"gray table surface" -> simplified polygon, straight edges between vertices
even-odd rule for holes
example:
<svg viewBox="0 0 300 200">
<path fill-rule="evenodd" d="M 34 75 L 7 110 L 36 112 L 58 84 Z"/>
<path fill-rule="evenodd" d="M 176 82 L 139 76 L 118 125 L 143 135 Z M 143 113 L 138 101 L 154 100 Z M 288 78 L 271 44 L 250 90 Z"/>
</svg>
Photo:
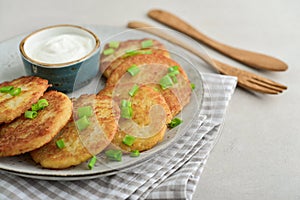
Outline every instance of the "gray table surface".
<svg viewBox="0 0 300 200">
<path fill-rule="evenodd" d="M 0 0 L 0 41 L 4 40 L 19 34 L 49 25 L 65 23 L 82 24 L 95 24 L 119 26 L 125 26 L 129 20 L 141 20 L 158 25 L 146 16 L 147 11 L 153 8 L 161 8 L 177 14 L 203 32 L 220 41 L 239 47 L 257 51 L 275 56 L 285 61 L 290 66 L 287 72 L 269 72 L 252 70 L 223 56 L 208 48 L 207 49 L 210 55 L 236 66 L 264 75 L 288 86 L 288 90 L 282 94 L 277 96 L 257 94 L 238 88 L 235 93 L 228 110 L 222 134 L 207 163 L 193 199 L 283 199 L 300 199 L 300 130 L 299 121 L 300 99 L 299 84 L 300 64 L 299 60 L 300 52 L 300 1 L 294 0 L 226 0 L 222 1 L 214 0 L 181 0 L 163 1 L 129 0 L 125 1 L 109 0 L 62 1 L 58 0 L 47 1 L 31 0 Z M 215 72 L 207 67 L 203 72 Z"/>
</svg>

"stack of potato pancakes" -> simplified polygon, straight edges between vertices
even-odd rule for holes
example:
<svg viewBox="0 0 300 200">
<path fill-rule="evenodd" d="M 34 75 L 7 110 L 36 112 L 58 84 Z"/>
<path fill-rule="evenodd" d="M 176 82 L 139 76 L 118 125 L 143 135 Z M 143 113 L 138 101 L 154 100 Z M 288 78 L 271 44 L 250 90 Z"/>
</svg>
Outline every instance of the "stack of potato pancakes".
<svg viewBox="0 0 300 200">
<path fill-rule="evenodd" d="M 141 152 L 150 149 L 163 140 L 169 124 L 172 120 L 190 100 L 192 88 L 186 74 L 179 64 L 170 58 L 170 54 L 160 42 L 154 39 L 144 38 L 144 39 L 121 41 L 112 41 L 106 44 L 102 52 L 100 62 L 100 69 L 107 80 L 105 88 L 95 94 L 84 94 L 76 99 L 71 99 L 66 95 L 60 92 L 51 90 L 47 80 L 31 76 L 23 77 L 10 81 L 0 83 L 0 116 L 0 157 L 13 156 L 29 152 L 33 160 L 45 168 L 62 169 L 77 165 L 108 149 L 117 149 L 125 153 L 135 151 Z M 34 116 L 30 115 L 40 101 L 48 104 L 35 111 Z M 16 94 L 6 91 L 16 89 L 21 90 Z"/>
</svg>

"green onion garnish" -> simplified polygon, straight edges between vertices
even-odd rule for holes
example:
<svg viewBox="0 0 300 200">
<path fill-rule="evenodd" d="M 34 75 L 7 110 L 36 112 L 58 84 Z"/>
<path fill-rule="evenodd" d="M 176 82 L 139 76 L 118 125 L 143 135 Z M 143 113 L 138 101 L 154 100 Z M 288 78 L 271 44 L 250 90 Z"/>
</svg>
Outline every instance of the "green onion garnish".
<svg viewBox="0 0 300 200">
<path fill-rule="evenodd" d="M 125 135 L 125 136 L 122 141 L 124 144 L 128 146 L 132 146 L 132 145 L 134 142 L 136 138 L 133 136 L 129 135 Z"/>
<path fill-rule="evenodd" d="M 173 82 L 174 83 L 178 83 L 178 80 L 176 76 L 170 76 Z"/>
<path fill-rule="evenodd" d="M 152 51 L 150 50 L 146 50 L 148 51 L 143 51 L 142 54 L 152 54 Z"/>
<path fill-rule="evenodd" d="M 173 128 L 177 126 L 183 122 L 182 120 L 178 118 L 173 118 L 175 119 L 172 119 L 170 123 L 168 125 L 169 128 Z"/>
<path fill-rule="evenodd" d="M 132 152 L 131 150 L 130 157 L 138 157 L 140 154 L 139 150 L 133 150 Z"/>
<path fill-rule="evenodd" d="M 88 168 L 91 170 L 93 169 L 95 164 L 97 160 L 97 157 L 95 156 L 93 156 L 90 160 L 88 164 Z"/>
<path fill-rule="evenodd" d="M 131 56 L 133 56 L 143 54 L 152 54 L 152 51 L 150 50 L 127 50 L 123 56 L 121 57 L 125 58 Z"/>
<path fill-rule="evenodd" d="M 132 98 L 136 93 L 138 91 L 139 87 L 136 83 L 130 90 L 129 93 L 129 94 Z"/>
<path fill-rule="evenodd" d="M 136 55 L 139 51 L 140 50 L 132 49 L 128 49 L 130 50 L 126 50 L 125 53 L 127 54 Z"/>
<path fill-rule="evenodd" d="M 179 72 L 179 67 L 177 66 L 173 66 L 168 68 L 168 74 L 163 77 L 160 81 L 161 82 L 159 82 L 163 90 L 168 88 L 174 85 L 174 83 L 177 83 L 178 81 L 176 75 L 177 75 L 181 72 Z"/>
<path fill-rule="evenodd" d="M 133 76 L 134 76 L 140 72 L 140 68 L 136 65 L 132 65 L 131 67 L 127 69 L 127 73 L 128 72 Z"/>
<path fill-rule="evenodd" d="M 179 74 L 181 72 L 177 71 L 171 71 L 173 72 L 169 72 L 168 75 L 173 77 Z"/>
<path fill-rule="evenodd" d="M 180 73 L 178 69 L 180 68 L 178 66 L 174 66 L 169 68 L 168 69 L 169 74 L 168 72 L 168 75 L 173 79 L 171 80 L 175 83 L 179 82 L 177 80 L 176 74 L 177 75 Z"/>
<path fill-rule="evenodd" d="M 190 85 L 193 90 L 195 89 L 195 85 L 196 84 L 192 83 Z"/>
<path fill-rule="evenodd" d="M 32 104 L 31 109 L 32 111 L 36 111 L 40 110 L 39 106 L 36 102 L 36 104 Z"/>
<path fill-rule="evenodd" d="M 10 90 L 9 93 L 11 96 L 16 96 L 20 94 L 21 92 L 21 88 L 14 88 Z"/>
<path fill-rule="evenodd" d="M 180 72 L 179 71 L 179 67 L 177 66 L 171 66 L 173 67 L 169 67 L 168 70 L 169 73 L 167 73 L 171 76 L 175 76 L 179 74 Z"/>
<path fill-rule="evenodd" d="M 91 115 L 92 117 L 93 111 L 91 106 L 85 106 L 83 107 L 79 107 L 77 111 L 78 113 L 78 117 L 81 118 L 84 116 L 90 117 Z"/>
<path fill-rule="evenodd" d="M 132 115 L 132 111 L 133 113 L 132 109 L 131 102 L 126 100 L 122 100 L 121 103 L 121 117 L 127 119 L 131 119 Z"/>
<path fill-rule="evenodd" d="M 104 55 L 109 55 L 114 53 L 116 51 L 112 48 L 107 48 L 109 49 L 105 49 L 103 52 Z"/>
<path fill-rule="evenodd" d="M 3 93 L 8 93 L 15 87 L 11 86 L 4 86 L 0 88 L 0 92 Z"/>
<path fill-rule="evenodd" d="M 35 111 L 27 111 L 24 113 L 24 117 L 29 119 L 33 119 L 37 117 L 37 112 Z"/>
<path fill-rule="evenodd" d="M 37 103 L 39 108 L 42 109 L 43 109 L 49 105 L 48 101 L 45 99 L 41 99 L 37 101 L 39 102 Z"/>
<path fill-rule="evenodd" d="M 60 139 L 56 141 L 56 146 L 60 149 L 64 148 L 65 146 L 64 140 L 62 139 Z"/>
<path fill-rule="evenodd" d="M 149 39 L 149 40 L 142 41 L 141 44 L 142 48 L 148 48 L 153 46 L 153 40 Z"/>
<path fill-rule="evenodd" d="M 112 48 L 118 48 L 120 43 L 121 42 L 116 41 L 113 41 L 109 42 L 109 47 Z"/>
<path fill-rule="evenodd" d="M 79 131 L 81 131 L 85 129 L 90 125 L 90 122 L 87 117 L 88 116 L 84 116 L 81 118 L 76 121 L 75 120 L 76 127 L 77 127 Z"/>
<path fill-rule="evenodd" d="M 168 68 L 168 72 L 180 71 L 179 70 L 179 66 L 173 66 Z"/>
<path fill-rule="evenodd" d="M 171 77 L 167 74 L 168 75 L 166 75 L 159 81 L 159 85 L 160 84 L 162 89 L 164 90 L 172 86 L 173 86 L 173 81 Z"/>
<path fill-rule="evenodd" d="M 105 153 L 106 157 L 110 160 L 117 161 L 121 161 L 122 159 L 122 151 L 120 150 L 116 150 L 110 149 L 112 150 L 107 150 Z"/>
<path fill-rule="evenodd" d="M 37 103 L 32 105 L 31 108 L 32 111 L 38 111 L 43 109 L 49 105 L 48 101 L 45 99 L 39 99 Z"/>
<path fill-rule="evenodd" d="M 137 55 L 142 53 L 138 50 L 126 50 L 125 55 L 124 53 L 123 58 L 127 58 L 126 57 Z"/>
</svg>

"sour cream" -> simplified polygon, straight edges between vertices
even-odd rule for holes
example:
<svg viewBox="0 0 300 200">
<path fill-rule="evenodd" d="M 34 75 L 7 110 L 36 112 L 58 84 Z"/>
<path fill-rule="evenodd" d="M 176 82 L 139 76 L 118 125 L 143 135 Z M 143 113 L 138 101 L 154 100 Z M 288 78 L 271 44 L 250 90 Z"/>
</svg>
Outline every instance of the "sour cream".
<svg viewBox="0 0 300 200">
<path fill-rule="evenodd" d="M 54 64 L 65 63 L 75 61 L 82 58 L 87 55 L 93 50 L 95 46 L 95 42 L 92 38 L 87 36 L 74 33 L 65 33 L 67 34 L 53 35 L 48 37 L 44 37 L 44 38 L 34 45 L 30 51 L 30 57 L 36 61 L 45 63 Z"/>
</svg>

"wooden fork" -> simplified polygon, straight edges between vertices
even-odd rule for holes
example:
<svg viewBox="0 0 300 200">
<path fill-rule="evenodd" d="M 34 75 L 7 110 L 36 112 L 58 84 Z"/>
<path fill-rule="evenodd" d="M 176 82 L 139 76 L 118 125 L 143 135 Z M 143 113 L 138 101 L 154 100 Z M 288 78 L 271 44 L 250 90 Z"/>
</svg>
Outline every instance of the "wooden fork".
<svg viewBox="0 0 300 200">
<path fill-rule="evenodd" d="M 236 76 L 238 79 L 238 85 L 241 87 L 259 92 L 263 93 L 272 94 L 278 94 L 284 91 L 287 87 L 281 84 L 247 71 L 236 68 L 224 63 L 219 61 L 215 59 L 210 59 L 208 58 L 196 49 L 188 45 L 174 37 L 165 33 L 162 31 L 148 24 L 141 22 L 133 21 L 135 22 L 129 22 L 127 26 L 130 28 L 133 28 L 156 35 L 179 46 L 180 46 L 198 56 L 215 69 L 220 73 L 225 75 Z"/>
</svg>

